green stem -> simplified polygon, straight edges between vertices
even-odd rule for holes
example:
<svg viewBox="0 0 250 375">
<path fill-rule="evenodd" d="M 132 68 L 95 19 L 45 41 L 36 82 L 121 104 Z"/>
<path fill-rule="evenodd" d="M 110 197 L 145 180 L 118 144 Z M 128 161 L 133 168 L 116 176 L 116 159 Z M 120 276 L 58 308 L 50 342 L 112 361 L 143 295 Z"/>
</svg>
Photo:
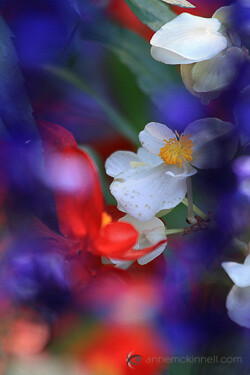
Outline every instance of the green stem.
<svg viewBox="0 0 250 375">
<path fill-rule="evenodd" d="M 195 205 L 193 203 L 193 211 L 199 216 L 203 219 L 206 219 L 207 215 L 200 209 Z M 185 197 L 182 202 L 184 205 L 188 207 L 188 199 Z"/>
<path fill-rule="evenodd" d="M 176 229 L 172 229 L 166 230 L 166 234 L 167 236 L 177 234 L 182 233 L 184 232 L 184 228 L 182 229 L 183 228 L 178 228 Z"/>
</svg>

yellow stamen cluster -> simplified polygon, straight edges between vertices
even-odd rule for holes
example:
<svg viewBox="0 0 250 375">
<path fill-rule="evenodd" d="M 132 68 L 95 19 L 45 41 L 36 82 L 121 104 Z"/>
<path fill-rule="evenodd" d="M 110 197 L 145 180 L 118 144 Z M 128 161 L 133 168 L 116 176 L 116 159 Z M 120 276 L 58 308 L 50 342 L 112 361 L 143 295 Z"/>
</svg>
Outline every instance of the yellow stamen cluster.
<svg viewBox="0 0 250 375">
<path fill-rule="evenodd" d="M 112 218 L 105 210 L 102 214 L 102 217 L 101 228 L 105 228 L 104 227 L 112 222 Z"/>
<path fill-rule="evenodd" d="M 171 138 L 168 140 L 164 140 L 165 143 L 166 141 L 166 145 L 160 149 L 160 151 L 159 155 L 161 158 L 165 163 L 165 164 L 176 165 L 181 168 L 185 162 L 188 161 L 190 162 L 192 159 L 192 148 L 194 144 L 190 139 L 190 135 L 183 135 L 183 132 L 180 136 L 177 131 L 175 131 L 176 137 L 177 138 Z"/>
</svg>

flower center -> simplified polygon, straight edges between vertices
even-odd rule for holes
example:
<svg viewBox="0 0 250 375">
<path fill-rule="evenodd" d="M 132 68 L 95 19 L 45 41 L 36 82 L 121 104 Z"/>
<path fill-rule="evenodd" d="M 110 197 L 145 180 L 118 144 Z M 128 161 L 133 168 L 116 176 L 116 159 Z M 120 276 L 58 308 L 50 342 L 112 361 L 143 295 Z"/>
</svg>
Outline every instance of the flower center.
<svg viewBox="0 0 250 375">
<path fill-rule="evenodd" d="M 185 162 L 188 161 L 190 162 L 192 159 L 192 148 L 194 144 L 190 139 L 190 135 L 183 135 L 183 132 L 180 136 L 177 131 L 175 131 L 176 137 L 177 138 L 171 138 L 168 140 L 164 140 L 165 143 L 166 141 L 166 145 L 160 149 L 160 151 L 159 155 L 161 158 L 165 163 L 165 164 L 176 165 L 181 168 Z"/>
</svg>

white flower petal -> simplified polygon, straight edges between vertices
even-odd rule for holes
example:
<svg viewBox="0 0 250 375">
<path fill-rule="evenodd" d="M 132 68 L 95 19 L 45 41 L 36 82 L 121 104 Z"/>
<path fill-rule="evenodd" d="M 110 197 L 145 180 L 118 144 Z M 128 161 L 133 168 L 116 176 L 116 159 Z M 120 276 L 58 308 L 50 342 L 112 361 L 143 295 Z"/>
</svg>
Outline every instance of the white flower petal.
<svg viewBox="0 0 250 375">
<path fill-rule="evenodd" d="M 105 257 L 101 257 L 101 263 L 105 265 L 109 265 L 113 264 L 110 259 Z"/>
<path fill-rule="evenodd" d="M 249 265 L 250 267 L 250 253 L 246 258 L 244 263 L 245 265 Z"/>
<path fill-rule="evenodd" d="M 207 93 L 201 92 L 199 93 L 194 90 L 193 85 L 194 83 L 192 77 L 192 71 L 193 67 L 196 63 L 195 64 L 181 65 L 180 68 L 181 76 L 184 84 L 191 94 L 195 96 L 200 98 L 202 103 L 206 105 L 213 99 L 214 99 L 220 96 L 220 91 L 206 92 Z"/>
<path fill-rule="evenodd" d="M 139 242 L 140 246 L 138 248 L 140 249 L 144 247 L 148 247 L 156 244 L 161 241 L 166 239 L 166 234 L 165 230 L 166 230 L 164 223 L 159 219 L 155 217 L 148 221 L 142 222 L 136 219 L 130 215 L 126 215 L 118 221 L 128 222 L 132 224 L 138 231 L 140 235 L 147 239 L 142 244 L 140 240 Z M 148 263 L 160 255 L 164 250 L 167 244 L 163 244 L 158 248 L 150 253 L 138 259 L 137 261 L 140 265 L 144 265 Z"/>
<path fill-rule="evenodd" d="M 135 261 L 125 261 L 118 259 L 111 258 L 101 257 L 101 263 L 105 265 L 115 265 L 115 268 L 117 268 L 125 270 L 129 268 L 134 262 Z"/>
<path fill-rule="evenodd" d="M 110 258 L 111 263 L 115 265 L 115 268 L 118 268 L 123 270 L 127 270 L 134 262 L 135 261 L 123 261 L 118 259 Z"/>
<path fill-rule="evenodd" d="M 131 169 L 120 174 L 110 186 L 111 192 L 114 196 L 122 209 L 140 221 L 147 221 L 153 218 L 156 213 L 163 209 L 168 209 L 176 206 L 184 199 L 186 192 L 186 179 L 171 177 L 166 175 L 166 168 L 165 163 L 157 167 L 153 167 L 143 166 Z"/>
<path fill-rule="evenodd" d="M 213 15 L 212 17 L 217 19 L 228 29 L 232 29 L 234 25 L 233 16 L 235 10 L 235 6 L 233 5 L 229 5 L 231 6 L 225 6 L 218 9 L 216 11 Z"/>
<path fill-rule="evenodd" d="M 148 246 L 154 245 L 164 239 L 166 239 L 166 235 L 165 232 L 166 228 L 163 222 L 163 221 L 156 217 L 153 217 L 151 220 L 142 222 L 127 214 L 127 215 L 118 220 L 121 221 L 131 223 L 136 229 L 140 234 L 145 236 L 148 242 L 147 242 L 146 246 L 150 247 Z M 145 245 L 137 247 L 140 249 Z"/>
<path fill-rule="evenodd" d="M 155 217 L 150 221 L 152 228 L 144 231 L 145 235 L 149 242 L 149 246 L 152 245 L 156 244 L 162 240 L 166 239 L 165 229 L 166 229 L 162 221 Z M 150 253 L 138 259 L 138 262 L 141 266 L 150 262 L 160 255 L 164 251 L 166 247 L 166 243 L 161 245 L 156 249 Z"/>
<path fill-rule="evenodd" d="M 148 240 L 152 245 L 156 244 L 160 241 L 166 239 L 166 228 L 163 222 L 159 218 L 155 217 L 152 219 L 151 219 L 149 223 L 148 228 L 144 230 L 145 235 Z"/>
<path fill-rule="evenodd" d="M 126 212 L 122 206 L 121 206 L 119 202 L 117 202 L 117 209 L 122 212 L 126 213 Z"/>
<path fill-rule="evenodd" d="M 122 172 L 130 168 L 130 162 L 139 162 L 141 161 L 135 153 L 128 151 L 118 151 L 114 153 L 106 160 L 105 165 L 106 172 L 109 176 L 114 177 L 121 173 Z"/>
<path fill-rule="evenodd" d="M 237 77 L 239 73 L 240 68 L 244 61 L 244 53 L 242 49 L 236 47 L 232 47 L 220 53 L 212 59 L 194 64 L 191 73 L 193 84 L 193 90 L 196 92 L 208 92 L 222 90 L 229 86 Z"/>
<path fill-rule="evenodd" d="M 169 55 L 160 54 L 161 61 L 167 64 L 187 64 L 210 59 L 222 51 L 227 47 L 227 39 L 218 32 L 221 26 L 220 21 L 215 18 L 211 18 L 209 19 L 192 15 L 187 13 L 183 13 L 166 24 L 159 30 L 155 33 L 150 42 L 152 46 L 161 48 L 171 52 Z M 183 62 L 183 58 L 188 59 Z M 178 61 L 178 54 L 180 58 Z"/>
<path fill-rule="evenodd" d="M 144 256 L 137 260 L 138 264 L 143 265 L 147 264 L 156 258 L 160 255 L 162 254 L 166 247 L 166 244 L 160 246 L 158 246 L 160 247 L 150 253 Z"/>
<path fill-rule="evenodd" d="M 250 287 L 240 288 L 236 286 L 234 286 L 228 295 L 226 305 L 230 319 L 241 326 L 245 327 L 250 328 Z"/>
<path fill-rule="evenodd" d="M 197 173 L 196 169 L 193 168 L 189 163 L 185 163 L 183 166 L 178 168 L 178 166 L 174 165 L 167 165 L 167 169 L 166 174 L 173 177 L 182 178 L 186 178 L 193 175 Z"/>
<path fill-rule="evenodd" d="M 118 221 L 127 222 L 133 225 L 139 233 L 146 233 L 154 231 L 156 229 L 161 229 L 161 233 L 160 237 L 155 240 L 155 242 L 151 240 L 151 244 L 155 244 L 164 238 L 165 238 L 165 226 L 161 219 L 154 217 L 150 220 L 145 222 L 146 221 L 143 222 L 128 214 L 126 214 L 126 215 L 119 219 L 120 220 Z"/>
<path fill-rule="evenodd" d="M 161 164 L 162 163 L 162 159 L 157 155 L 155 155 L 147 151 L 145 148 L 141 147 L 140 147 L 137 152 L 137 155 L 141 161 L 148 165 L 153 166 L 157 166 Z"/>
<path fill-rule="evenodd" d="M 172 130 L 165 125 L 159 123 L 153 122 L 148 124 L 147 124 L 144 129 L 144 130 L 139 133 L 139 138 L 142 145 L 146 150 L 153 154 L 158 155 L 160 151 L 161 148 L 165 146 L 165 144 L 163 140 L 167 140 L 170 138 L 176 138 L 176 136 Z"/>
<path fill-rule="evenodd" d="M 192 72 L 193 66 L 196 64 L 187 64 L 189 65 L 182 64 L 180 67 L 180 71 L 183 82 L 185 86 L 189 91 L 192 95 L 197 96 L 199 96 L 200 95 L 196 93 L 193 88 Z"/>
<path fill-rule="evenodd" d="M 195 60 L 192 60 L 184 57 L 176 53 L 170 51 L 164 48 L 153 46 L 151 48 L 151 56 L 156 60 L 163 63 L 171 65 L 186 64 L 190 64 L 196 62 Z"/>
<path fill-rule="evenodd" d="M 234 262 L 226 262 L 222 263 L 222 266 L 234 283 L 239 287 L 250 287 L 250 267 L 249 258 L 248 261 L 243 264 L 241 264 Z"/>
<path fill-rule="evenodd" d="M 236 128 L 233 124 L 214 118 L 207 118 L 198 120 L 188 125 L 183 134 L 191 135 L 191 139 L 194 143 L 192 157 L 193 158 L 191 162 L 193 166 L 204 169 L 209 168 L 219 168 L 226 164 L 234 155 L 237 149 L 239 140 L 236 132 Z"/>
</svg>

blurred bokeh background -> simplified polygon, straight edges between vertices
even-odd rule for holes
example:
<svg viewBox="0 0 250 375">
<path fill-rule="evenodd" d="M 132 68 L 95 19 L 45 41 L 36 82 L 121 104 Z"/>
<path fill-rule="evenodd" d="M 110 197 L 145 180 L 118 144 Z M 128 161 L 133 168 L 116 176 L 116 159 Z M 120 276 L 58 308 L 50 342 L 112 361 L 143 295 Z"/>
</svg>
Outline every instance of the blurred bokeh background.
<svg viewBox="0 0 250 375">
<path fill-rule="evenodd" d="M 182 82 L 178 67 L 162 65 L 151 58 L 149 41 L 154 32 L 139 20 L 124 0 L 0 0 L 0 138 L 0 174 L 1 178 L 0 201 L 0 374 L 13 375 L 55 375 L 59 374 L 108 375 L 126 375 L 132 373 L 144 375 L 191 375 L 250 374 L 249 330 L 232 322 L 227 315 L 226 298 L 233 284 L 220 266 L 223 261 L 243 262 L 249 237 L 250 161 L 249 157 L 250 71 L 248 65 L 243 66 L 236 82 L 218 98 L 205 105 L 187 91 Z M 78 260 L 66 261 L 67 245 L 60 234 L 52 189 L 44 180 L 43 150 L 37 126 L 38 121 L 48 121 L 59 125 L 73 134 L 79 146 L 89 153 L 97 165 L 106 204 L 113 206 L 116 202 L 107 189 L 111 180 L 105 175 L 104 161 L 112 152 L 119 150 L 136 150 L 139 145 L 138 134 L 150 120 L 161 122 L 180 132 L 191 122 L 204 117 L 215 117 L 237 124 L 241 135 L 241 145 L 233 161 L 220 170 L 201 170 L 193 179 L 194 203 L 206 213 L 210 213 L 217 225 L 185 236 L 170 236 L 165 253 L 146 266 L 134 265 L 127 271 L 106 267 L 95 256 L 85 259 L 84 267 L 78 264 Z M 235 16 L 235 25 L 246 47 L 250 45 L 250 8 L 238 1 L 238 10 Z M 211 17 L 215 10 L 233 2 L 224 0 L 192 0 L 196 8 L 184 10 L 200 16 Z M 187 360 L 183 363 L 172 363 L 162 360 L 146 363 L 145 358 L 187 357 L 241 357 L 240 361 L 216 362 L 210 363 Z M 186 207 L 181 204 L 164 217 L 167 229 L 186 227 Z M 127 355 L 142 355 L 143 361 L 133 369 L 128 366 Z M 179 14 L 183 9 L 173 5 L 172 11 Z"/>
</svg>

